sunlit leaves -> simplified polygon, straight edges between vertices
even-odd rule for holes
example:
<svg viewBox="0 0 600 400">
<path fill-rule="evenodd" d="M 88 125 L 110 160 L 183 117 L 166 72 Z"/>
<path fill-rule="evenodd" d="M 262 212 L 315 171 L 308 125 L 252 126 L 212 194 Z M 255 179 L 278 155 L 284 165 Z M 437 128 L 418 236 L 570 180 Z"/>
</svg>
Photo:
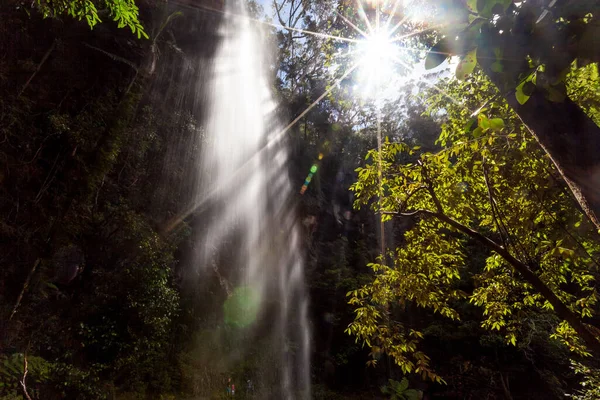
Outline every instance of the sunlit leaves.
<svg viewBox="0 0 600 400">
<path fill-rule="evenodd" d="M 567 77 L 566 82 L 568 96 L 579 104 L 590 118 L 596 123 L 600 125 L 600 100 L 598 94 L 600 91 L 600 74 L 597 64 L 591 64 L 581 68 L 577 68 L 573 67 Z"/>
<path fill-rule="evenodd" d="M 565 321 L 562 321 L 556 328 L 554 332 L 551 337 L 561 340 L 571 351 L 582 356 L 587 357 L 592 356 L 583 344 L 581 340 L 577 335 L 573 328 Z"/>
<path fill-rule="evenodd" d="M 523 316 L 527 313 L 553 313 L 552 305 L 502 257 L 490 251 L 478 272 L 467 277 L 464 272 L 466 236 L 432 216 L 440 207 L 449 217 L 499 243 L 515 257 L 531 265 L 539 279 L 581 318 L 594 317 L 597 307 L 594 273 L 600 248 L 590 224 L 582 227 L 582 215 L 555 180 L 557 172 L 534 139 L 480 71 L 474 71 L 467 81 L 451 80 L 443 87 L 445 93 L 465 99 L 463 105 L 450 104 L 444 94 L 428 92 L 432 113 L 443 108 L 445 120 L 438 142 L 444 148 L 436 153 L 419 153 L 405 144 L 386 141 L 380 152 L 373 150 L 368 153 L 369 162 L 359 169 L 358 179 L 353 188 L 356 194 L 356 206 L 370 205 L 375 212 L 386 218 L 412 214 L 414 225 L 403 235 L 403 243 L 387 257 L 394 262 L 372 264 L 373 280 L 359 291 L 350 295 L 351 303 L 359 306 L 357 317 L 348 330 L 368 345 L 377 341 L 378 348 L 391 355 L 398 364 L 412 370 L 412 360 L 407 352 L 406 335 L 379 329 L 396 307 L 410 302 L 451 319 L 461 318 L 452 303 L 465 298 L 482 310 L 482 328 L 503 334 L 506 344 L 514 345 L 519 342 Z M 565 341 L 573 351 L 586 352 L 572 331 L 561 328 L 555 337 Z M 461 293 L 455 285 L 462 279 L 471 279 L 474 287 L 471 293 Z M 523 79 L 535 86 L 535 72 Z M 431 191 L 437 194 L 435 202 Z"/>
<path fill-rule="evenodd" d="M 468 75 L 472 73 L 477 63 L 476 54 L 476 49 L 474 49 L 468 53 L 462 58 L 457 67 L 456 72 L 456 77 L 460 80 L 465 80 Z"/>
<path fill-rule="evenodd" d="M 50 17 L 58 17 L 63 14 L 65 14 L 80 21 L 85 19 L 90 28 L 94 28 L 97 24 L 102 22 L 98 15 L 97 5 L 101 5 L 102 9 L 107 9 L 112 20 L 116 22 L 119 28 L 129 27 L 132 33 L 137 35 L 138 38 L 149 38 L 142 25 L 139 19 L 139 10 L 134 0 L 103 0 L 96 2 L 89 0 L 36 0 L 37 7 L 45 18 Z"/>
<path fill-rule="evenodd" d="M 472 12 L 477 12 L 477 6 L 478 0 L 467 0 L 466 3 L 467 8 Z"/>
<path fill-rule="evenodd" d="M 531 96 L 532 91 L 528 90 L 526 92 L 526 84 L 529 89 L 532 82 L 526 81 L 521 82 L 516 88 L 515 93 L 516 98 L 519 103 L 519 104 L 523 105 L 528 101 Z M 526 94 L 529 93 L 531 94 Z"/>
</svg>

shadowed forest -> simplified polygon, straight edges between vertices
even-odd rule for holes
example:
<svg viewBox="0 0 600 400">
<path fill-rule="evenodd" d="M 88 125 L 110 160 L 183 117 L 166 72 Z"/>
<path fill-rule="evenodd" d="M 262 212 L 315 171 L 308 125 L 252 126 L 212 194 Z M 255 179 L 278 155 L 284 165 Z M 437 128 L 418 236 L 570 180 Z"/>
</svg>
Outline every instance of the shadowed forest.
<svg viewBox="0 0 600 400">
<path fill-rule="evenodd" d="M 378 399 L 433 400 L 600 399 L 600 131 L 600 1 L 590 0 L 2 0 L 0 10 L 0 399 Z"/>
</svg>

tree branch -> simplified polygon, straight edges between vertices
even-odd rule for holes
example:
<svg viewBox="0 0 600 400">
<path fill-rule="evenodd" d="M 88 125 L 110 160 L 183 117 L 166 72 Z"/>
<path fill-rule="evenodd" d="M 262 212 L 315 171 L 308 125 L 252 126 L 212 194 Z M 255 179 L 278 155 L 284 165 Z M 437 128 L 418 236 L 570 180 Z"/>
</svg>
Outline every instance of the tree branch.
<svg viewBox="0 0 600 400">
<path fill-rule="evenodd" d="M 27 357 L 28 356 L 24 355 L 24 372 L 20 384 L 23 390 L 24 394 L 27 399 L 28 400 L 32 400 L 29 394 L 28 393 L 26 385 L 26 379 L 28 372 L 28 366 Z"/>
<path fill-rule="evenodd" d="M 57 43 L 57 40 L 55 39 L 52 44 L 43 57 L 41 61 L 38 65 L 35 70 L 27 81 L 22 88 L 17 97 L 18 98 L 20 97 L 40 70 L 51 54 L 55 48 Z"/>
<path fill-rule="evenodd" d="M 600 341 L 568 307 L 528 266 L 513 256 L 503 247 L 491 239 L 451 218 L 443 213 L 426 210 L 415 210 L 412 215 L 422 214 L 434 217 L 444 222 L 481 243 L 499 255 L 521 274 L 524 279 L 550 303 L 558 316 L 569 323 L 596 357 L 600 357 Z"/>
<path fill-rule="evenodd" d="M 8 322 L 12 319 L 16 312 L 22 300 L 25 293 L 34 274 L 36 270 L 40 263 L 41 259 L 38 258 L 35 262 L 27 277 L 20 293 L 14 306 L 10 316 L 9 317 Z"/>
<path fill-rule="evenodd" d="M 433 183 L 429 177 L 428 171 L 425 165 L 422 161 L 423 160 L 419 160 L 418 163 L 421 166 L 422 170 L 423 177 L 425 181 L 427 184 L 427 189 L 430 194 L 438 212 L 438 213 L 443 214 L 444 212 L 443 208 L 439 199 L 437 196 L 433 187 Z"/>
<path fill-rule="evenodd" d="M 499 219 L 496 215 L 496 204 L 493 197 L 492 191 L 490 186 L 488 174 L 486 164 L 485 166 L 485 159 L 482 167 L 483 173 L 488 195 L 488 199 L 490 204 L 493 220 L 500 235 L 504 248 L 508 248 L 507 243 L 509 236 L 508 229 L 504 234 L 503 231 L 504 225 L 501 226 Z M 506 233 L 507 238 L 503 237 Z"/>
</svg>

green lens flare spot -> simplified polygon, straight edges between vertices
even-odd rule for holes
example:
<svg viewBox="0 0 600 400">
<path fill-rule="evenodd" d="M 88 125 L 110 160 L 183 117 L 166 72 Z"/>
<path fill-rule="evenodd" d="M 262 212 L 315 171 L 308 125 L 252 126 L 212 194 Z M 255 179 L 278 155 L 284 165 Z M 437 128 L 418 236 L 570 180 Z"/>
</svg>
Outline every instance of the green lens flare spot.
<svg viewBox="0 0 600 400">
<path fill-rule="evenodd" d="M 256 290 L 250 287 L 244 286 L 235 289 L 230 297 L 225 302 L 223 306 L 224 312 L 224 320 L 229 325 L 240 327 L 242 328 L 250 326 L 256 319 L 259 310 L 260 302 L 260 297 Z"/>
<path fill-rule="evenodd" d="M 313 165 L 310 170 L 313 174 L 317 172 L 318 168 L 318 166 L 317 165 Z"/>
</svg>

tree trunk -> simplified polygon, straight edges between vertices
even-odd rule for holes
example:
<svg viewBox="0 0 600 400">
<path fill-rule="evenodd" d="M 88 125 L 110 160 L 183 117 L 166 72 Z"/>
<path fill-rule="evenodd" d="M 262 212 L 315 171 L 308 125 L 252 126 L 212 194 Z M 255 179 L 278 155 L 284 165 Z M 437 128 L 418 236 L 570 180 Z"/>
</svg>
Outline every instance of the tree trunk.
<svg viewBox="0 0 600 400">
<path fill-rule="evenodd" d="M 508 103 L 532 133 L 538 142 L 551 159 L 570 188 L 582 209 L 600 232 L 600 128 L 584 112 L 578 105 L 568 98 L 561 102 L 553 102 L 547 99 L 544 89 L 536 88 L 527 102 L 522 105 L 517 100 L 514 89 L 520 82 L 520 76 L 528 71 L 527 56 L 533 53 L 550 54 L 552 59 L 558 59 L 565 56 L 568 51 L 563 42 L 554 39 L 561 36 L 553 26 L 544 27 L 538 26 L 539 31 L 536 35 L 520 32 L 505 33 L 501 35 L 497 32 L 488 32 L 482 41 L 488 45 L 478 47 L 478 61 L 484 72 L 505 97 Z M 492 66 L 496 58 L 494 51 L 496 46 L 501 48 L 503 56 L 502 61 L 503 71 L 499 73 L 494 71 Z"/>
<path fill-rule="evenodd" d="M 524 105 L 519 104 L 513 92 L 509 95 L 506 100 L 523 122 L 531 131 L 539 143 L 552 160 L 568 184 L 583 210 L 600 231 L 600 128 L 573 102 L 567 98 L 563 103 L 557 103 L 547 100 L 541 91 L 536 91 Z"/>
</svg>

